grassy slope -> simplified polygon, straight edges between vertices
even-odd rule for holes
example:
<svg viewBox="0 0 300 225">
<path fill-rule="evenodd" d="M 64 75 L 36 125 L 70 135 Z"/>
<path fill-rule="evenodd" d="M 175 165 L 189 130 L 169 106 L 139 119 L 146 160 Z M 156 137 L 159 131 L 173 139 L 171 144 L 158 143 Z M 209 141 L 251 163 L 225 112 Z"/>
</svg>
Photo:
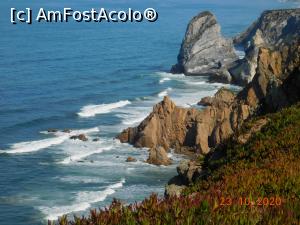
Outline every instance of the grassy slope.
<svg viewBox="0 0 300 225">
<path fill-rule="evenodd" d="M 270 121 L 261 132 L 256 133 L 246 144 L 242 145 L 236 143 L 233 138 L 214 152 L 219 154 L 218 158 L 207 156 L 202 165 L 208 170 L 207 178 L 198 181 L 193 186 L 188 188 L 183 196 L 179 198 L 159 199 L 154 195 L 140 203 L 125 207 L 117 201 L 113 202 L 109 209 L 100 211 L 92 211 L 89 218 L 75 218 L 75 222 L 69 222 L 64 216 L 60 221 L 60 225 L 73 224 L 83 225 L 92 224 L 163 224 L 167 225 L 178 224 L 268 224 L 276 225 L 300 224 L 300 104 L 299 104 L 275 114 L 269 115 Z M 238 204 L 239 197 L 248 197 L 254 201 L 260 198 L 280 197 L 283 203 L 278 206 L 242 206 Z M 231 198 L 233 202 L 229 207 L 220 205 L 221 197 Z M 243 128 L 248 129 L 254 121 L 250 121 Z"/>
</svg>

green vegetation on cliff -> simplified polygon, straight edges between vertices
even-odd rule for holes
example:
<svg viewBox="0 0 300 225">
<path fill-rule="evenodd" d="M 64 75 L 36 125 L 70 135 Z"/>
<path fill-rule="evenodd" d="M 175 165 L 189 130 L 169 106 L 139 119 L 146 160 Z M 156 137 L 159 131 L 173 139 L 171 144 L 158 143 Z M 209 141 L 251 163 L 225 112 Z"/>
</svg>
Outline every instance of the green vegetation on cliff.
<svg viewBox="0 0 300 225">
<path fill-rule="evenodd" d="M 291 224 L 300 224 L 300 103 L 274 114 L 267 115 L 268 123 L 260 132 L 256 132 L 244 145 L 237 141 L 238 133 L 228 141 L 205 158 L 203 162 L 203 167 L 206 171 L 206 175 L 197 181 L 193 186 L 189 187 L 181 197 L 171 197 L 167 199 L 159 199 L 155 194 L 140 203 L 124 206 L 116 199 L 108 209 L 99 211 L 93 210 L 87 218 L 74 218 L 74 221 L 68 221 L 67 217 L 60 218 L 59 225 L 99 225 L 106 224 L 130 225 L 139 224 L 143 225 L 202 224 L 270 224 L 274 225 Z M 241 132 L 248 132 L 260 118 L 255 118 L 245 124 Z M 242 198 L 243 205 L 239 204 Z"/>
</svg>

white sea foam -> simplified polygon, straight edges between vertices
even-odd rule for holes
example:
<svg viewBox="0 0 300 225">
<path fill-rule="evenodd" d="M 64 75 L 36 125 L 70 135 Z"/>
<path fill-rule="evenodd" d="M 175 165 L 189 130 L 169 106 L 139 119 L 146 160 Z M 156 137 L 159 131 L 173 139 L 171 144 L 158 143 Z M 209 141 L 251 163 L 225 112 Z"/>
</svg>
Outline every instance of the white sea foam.
<svg viewBox="0 0 300 225">
<path fill-rule="evenodd" d="M 110 195 L 114 194 L 116 190 L 117 189 L 122 188 L 124 183 L 125 183 L 125 179 L 123 179 L 119 182 L 111 185 L 106 188 L 105 190 L 101 191 L 85 191 L 77 193 L 75 201 L 75 203 L 71 205 L 66 206 L 40 207 L 39 208 L 39 209 L 42 213 L 46 215 L 46 219 L 49 220 L 57 220 L 60 216 L 74 212 L 84 211 L 85 210 L 91 207 L 91 204 L 103 201 Z"/>
<path fill-rule="evenodd" d="M 114 103 L 107 104 L 93 105 L 84 106 L 78 114 L 81 117 L 93 117 L 98 114 L 102 114 L 109 113 L 113 110 L 119 108 L 123 107 L 129 104 L 131 104 L 131 102 L 127 100 L 123 101 L 121 101 Z"/>
<path fill-rule="evenodd" d="M 184 82 L 189 85 L 197 86 L 198 85 L 204 85 L 208 83 L 205 81 L 195 81 L 185 80 Z"/>
<path fill-rule="evenodd" d="M 71 155 L 67 157 L 62 161 L 59 163 L 64 164 L 68 164 L 76 162 L 87 157 L 91 155 L 102 153 L 104 151 L 108 151 L 112 149 L 113 147 L 114 146 L 109 146 L 107 147 L 101 148 L 94 150 L 89 151 L 80 150 L 84 152 L 76 152 L 76 153 Z"/>
<path fill-rule="evenodd" d="M 68 137 L 64 136 L 60 136 L 60 137 L 51 138 L 37 141 L 33 141 L 17 143 L 12 145 L 10 149 L 6 150 L 2 150 L 2 152 L 10 154 L 24 153 L 35 152 L 33 151 L 38 151 L 45 148 L 51 147 L 51 146 L 60 144 L 65 141 Z"/>
<path fill-rule="evenodd" d="M 172 92 L 172 88 L 168 87 L 170 88 L 167 88 L 167 89 L 163 91 L 158 94 L 158 97 L 163 97 L 168 95 L 171 90 Z"/>
<path fill-rule="evenodd" d="M 122 122 L 123 124 L 129 126 L 133 125 L 138 124 L 143 121 L 146 117 L 148 115 L 142 115 L 136 118 L 132 118 L 124 119 Z"/>
<path fill-rule="evenodd" d="M 157 72 L 157 75 L 164 77 L 166 77 L 172 79 L 181 79 L 185 77 L 185 75 L 183 74 L 174 74 L 166 72 Z"/>
<path fill-rule="evenodd" d="M 159 83 L 161 84 L 167 81 L 168 81 L 172 80 L 168 77 L 167 77 L 160 79 Z"/>
<path fill-rule="evenodd" d="M 65 206 L 44 207 L 39 207 L 39 209 L 42 213 L 46 215 L 46 220 L 50 220 L 52 221 L 56 220 L 63 215 L 73 212 L 76 212 L 83 211 L 89 208 L 91 204 L 87 203 L 82 203 L 80 204 L 76 204 Z"/>
<path fill-rule="evenodd" d="M 80 183 L 89 184 L 104 183 L 106 179 L 98 177 L 82 176 L 66 176 L 64 177 L 56 177 L 56 179 L 58 179 L 63 182 L 74 184 Z"/>
<path fill-rule="evenodd" d="M 58 132 L 54 133 L 55 137 L 41 140 L 24 142 L 16 143 L 11 145 L 10 149 L 0 151 L 2 152 L 10 154 L 15 154 L 28 153 L 37 151 L 57 145 L 61 144 L 67 140 L 73 135 L 86 134 L 95 132 L 99 132 L 99 128 L 95 127 L 97 128 L 85 129 L 71 131 L 70 133 L 60 132 Z"/>
</svg>

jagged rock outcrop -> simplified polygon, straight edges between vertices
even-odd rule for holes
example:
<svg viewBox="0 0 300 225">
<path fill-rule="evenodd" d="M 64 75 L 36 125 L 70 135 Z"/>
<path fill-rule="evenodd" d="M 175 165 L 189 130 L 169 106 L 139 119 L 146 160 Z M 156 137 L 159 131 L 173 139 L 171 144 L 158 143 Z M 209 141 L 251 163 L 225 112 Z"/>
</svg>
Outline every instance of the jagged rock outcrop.
<svg viewBox="0 0 300 225">
<path fill-rule="evenodd" d="M 168 183 L 165 188 L 165 196 L 179 196 L 184 189 L 185 188 L 194 182 L 200 177 L 204 176 L 206 171 L 202 171 L 202 166 L 198 163 L 196 161 L 190 160 L 182 160 L 177 168 L 177 171 L 178 175 L 172 178 Z"/>
<path fill-rule="evenodd" d="M 225 91 L 222 89 L 216 94 L 218 100 L 213 100 L 213 102 L 217 102 L 217 104 L 208 107 L 202 111 L 195 109 L 186 109 L 178 107 L 171 101 L 169 97 L 165 97 L 163 101 L 155 106 L 153 111 L 137 128 L 129 128 L 125 130 L 117 137 L 122 142 L 127 142 L 137 147 L 146 147 L 151 148 L 158 145 L 162 146 L 166 149 L 173 148 L 179 153 L 189 150 L 204 154 L 208 153 L 211 147 L 214 147 L 222 141 L 230 136 L 250 114 L 250 110 L 247 105 L 239 104 L 232 99 L 225 95 L 223 100 L 220 99 L 221 92 L 226 93 L 231 91 Z"/>
<path fill-rule="evenodd" d="M 149 151 L 149 156 L 146 162 L 150 164 L 156 165 L 158 166 L 162 165 L 167 166 L 171 164 L 172 164 L 172 160 L 168 157 L 168 155 L 166 151 L 163 147 L 159 146 L 158 146 L 151 148 Z"/>
<path fill-rule="evenodd" d="M 193 137 L 196 131 L 195 123 L 196 117 L 199 113 L 199 111 L 195 109 L 186 109 L 178 107 L 171 101 L 169 97 L 166 96 L 162 102 L 154 106 L 153 111 L 138 127 L 134 128 L 129 128 L 122 132 L 117 138 L 122 142 L 127 142 L 134 145 L 136 147 L 145 147 L 152 148 L 157 146 L 161 146 L 168 151 L 170 148 L 174 148 L 180 151 L 181 146 L 192 147 L 195 145 L 195 140 Z"/>
<path fill-rule="evenodd" d="M 231 91 L 225 88 L 221 88 L 214 96 L 215 97 L 206 97 L 202 98 L 198 105 L 205 106 L 217 106 L 221 104 L 228 103 L 230 104 L 234 100 L 235 96 L 235 94 Z"/>
<path fill-rule="evenodd" d="M 274 49 L 260 48 L 258 56 L 257 70 L 255 76 L 252 81 L 239 95 L 239 99 L 244 99 L 249 106 L 253 108 L 259 108 L 260 111 L 267 112 L 274 112 L 284 107 L 286 107 L 299 101 L 300 97 L 300 71 L 299 73 L 300 65 L 300 36 L 298 38 L 292 41 L 287 45 L 282 45 Z"/>
<path fill-rule="evenodd" d="M 233 106 L 239 105 L 248 108 L 250 113 L 264 114 L 270 112 L 275 112 L 282 108 L 293 104 L 300 101 L 300 41 L 296 39 L 287 45 L 282 45 L 275 50 L 263 48 L 259 49 L 257 68 L 256 74 L 252 82 L 242 91 L 237 96 L 232 103 L 232 114 L 237 109 Z M 178 175 L 172 178 L 168 183 L 165 190 L 165 196 L 171 196 L 175 195 L 179 196 L 184 189 L 198 178 L 206 175 L 206 171 L 201 169 L 201 165 L 187 161 L 182 161 L 177 169 Z M 266 117 L 261 117 L 254 121 L 250 121 L 247 125 L 247 129 L 240 129 L 234 133 L 234 139 L 237 143 L 244 144 L 257 132 L 261 130 L 269 121 Z M 215 105 L 216 100 L 212 99 L 209 103 L 209 105 Z M 215 152 L 217 155 L 209 157 L 218 157 L 219 152 Z"/>
<path fill-rule="evenodd" d="M 263 47 L 271 49 L 275 49 L 283 45 L 288 45 L 292 41 L 300 37 L 300 9 L 289 9 L 285 10 L 277 10 L 265 11 L 258 20 L 251 25 L 245 32 L 238 36 L 234 40 L 235 45 L 242 45 L 245 49 L 246 54 L 244 59 L 238 61 L 228 70 L 233 78 L 234 82 L 239 83 L 249 83 L 253 78 L 256 72 L 257 65 L 259 52 L 259 49 Z"/>
<path fill-rule="evenodd" d="M 166 149 L 173 148 L 178 152 L 181 152 L 187 148 L 195 152 L 205 154 L 232 135 L 237 130 L 240 128 L 244 121 L 254 114 L 258 114 L 264 112 L 273 112 L 296 102 L 300 99 L 300 78 L 299 74 L 300 58 L 300 51 L 299 40 L 295 40 L 286 45 L 282 45 L 275 50 L 260 48 L 258 55 L 258 65 L 256 74 L 251 83 L 248 84 L 234 99 L 231 92 L 221 89 L 210 101 L 210 105 L 202 111 L 195 109 L 186 109 L 178 107 L 171 101 L 169 97 L 165 97 L 163 101 L 155 106 L 152 113 L 136 128 L 129 128 L 121 133 L 118 137 L 122 142 L 128 142 L 137 147 L 147 147 L 162 146 Z"/>
<path fill-rule="evenodd" d="M 183 73 L 187 75 L 210 75 L 212 79 L 215 79 L 225 81 L 230 81 L 231 77 L 227 69 L 229 64 L 236 60 L 237 60 L 233 45 L 232 40 L 228 40 L 223 37 L 222 38 L 220 25 L 218 23 L 215 16 L 209 12 L 203 12 L 192 19 L 188 25 L 186 32 L 178 57 L 178 63 L 172 67 L 171 72 L 174 73 Z"/>
</svg>

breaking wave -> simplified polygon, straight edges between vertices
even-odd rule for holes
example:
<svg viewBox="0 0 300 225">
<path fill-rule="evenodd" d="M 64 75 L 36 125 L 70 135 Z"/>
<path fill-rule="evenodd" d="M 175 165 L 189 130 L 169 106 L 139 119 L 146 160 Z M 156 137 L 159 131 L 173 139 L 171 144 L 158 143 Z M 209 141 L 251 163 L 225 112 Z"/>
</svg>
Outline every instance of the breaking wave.
<svg viewBox="0 0 300 225">
<path fill-rule="evenodd" d="M 123 101 L 121 101 L 114 103 L 107 104 L 93 105 L 88 105 L 83 107 L 78 114 L 81 117 L 93 117 L 96 115 L 101 114 L 105 114 L 110 112 L 115 109 L 123 107 L 129 104 L 131 104 L 131 102 L 127 100 Z"/>
</svg>

